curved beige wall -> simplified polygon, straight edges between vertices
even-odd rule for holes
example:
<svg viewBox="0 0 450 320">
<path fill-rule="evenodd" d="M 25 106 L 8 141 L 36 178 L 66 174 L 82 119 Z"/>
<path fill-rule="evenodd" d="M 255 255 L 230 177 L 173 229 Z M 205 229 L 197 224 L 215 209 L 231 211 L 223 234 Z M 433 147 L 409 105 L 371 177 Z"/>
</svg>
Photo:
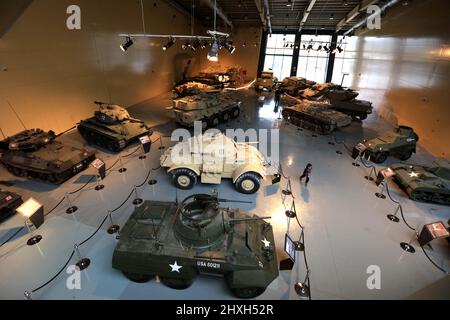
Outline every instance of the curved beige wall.
<svg viewBox="0 0 450 320">
<path fill-rule="evenodd" d="M 180 67 L 192 54 L 182 51 L 179 44 L 164 53 L 161 48 L 165 40 L 137 40 L 127 53 L 123 53 L 118 46 L 124 41 L 116 35 L 120 33 L 142 33 L 142 26 L 140 2 L 135 0 L 35 0 L 0 40 L 0 70 L 6 67 L 9 71 L 0 71 L 0 127 L 7 136 L 23 129 L 5 101 L 10 101 L 27 126 L 54 130 L 58 132 L 73 126 L 76 122 L 91 115 L 95 109 L 94 100 L 105 100 L 128 106 L 169 90 L 176 78 L 181 78 Z M 190 19 L 162 1 L 145 0 L 146 29 L 148 33 L 159 34 L 185 34 L 190 30 L 189 23 Z M 73 4 L 80 5 L 82 12 L 82 29 L 78 31 L 71 31 L 66 28 L 66 8 Z"/>
</svg>

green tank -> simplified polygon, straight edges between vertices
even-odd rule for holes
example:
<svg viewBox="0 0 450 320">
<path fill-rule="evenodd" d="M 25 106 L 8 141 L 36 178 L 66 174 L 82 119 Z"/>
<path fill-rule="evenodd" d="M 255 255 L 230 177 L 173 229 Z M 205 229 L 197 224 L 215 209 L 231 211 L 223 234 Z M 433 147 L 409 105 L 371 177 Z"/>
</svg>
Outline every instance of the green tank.
<svg viewBox="0 0 450 320">
<path fill-rule="evenodd" d="M 99 106 L 99 110 L 95 112 L 94 117 L 79 122 L 78 129 L 79 133 L 90 143 L 104 148 L 112 152 L 119 152 L 131 144 L 137 141 L 140 137 L 152 135 L 152 130 L 142 121 L 131 117 L 127 110 L 119 106 L 101 102 L 94 102 Z"/>
<path fill-rule="evenodd" d="M 413 164 L 407 164 L 403 163 L 391 165 L 391 169 L 395 172 L 394 181 L 403 189 L 404 189 L 412 200 L 424 202 L 431 202 L 446 205 L 450 205 L 450 162 L 445 159 L 438 159 L 429 166 L 425 166 Z"/>
<path fill-rule="evenodd" d="M 198 194 L 187 197 L 181 204 L 172 202 L 146 201 L 136 209 L 122 230 L 112 258 L 112 267 L 123 272 L 126 277 L 135 282 L 147 282 L 157 276 L 162 283 L 173 289 L 187 289 L 200 274 L 223 276 L 228 287 L 235 296 L 246 299 L 260 295 L 279 275 L 275 244 L 272 226 L 261 217 L 253 216 L 235 209 L 219 207 L 222 202 L 239 202 L 220 199 L 215 195 Z"/>
<path fill-rule="evenodd" d="M 405 126 L 400 126 L 392 132 L 386 132 L 381 136 L 371 140 L 362 142 L 353 149 L 353 158 L 356 158 L 359 154 L 373 162 L 379 164 L 383 163 L 387 160 L 388 156 L 392 156 L 404 161 L 408 160 L 416 150 L 416 145 L 419 140 L 419 136 L 414 131 L 411 127 Z"/>
<path fill-rule="evenodd" d="M 23 203 L 22 197 L 19 195 L 15 193 L 0 189 L 0 222 L 4 221 L 5 220 L 12 215 L 16 213 L 16 209 Z"/>
<path fill-rule="evenodd" d="M 95 159 L 95 152 L 84 149 L 79 149 L 56 140 L 62 134 L 57 135 L 52 131 L 46 132 L 40 129 L 32 129 L 23 131 L 0 142 L 0 161 L 12 174 L 22 177 L 29 177 L 42 180 L 55 184 L 60 184 L 88 167 L 91 162 Z"/>
<path fill-rule="evenodd" d="M 174 119 L 179 125 L 187 127 L 193 127 L 196 121 L 201 121 L 204 129 L 215 127 L 221 123 L 225 123 L 232 119 L 238 118 L 241 112 L 241 101 L 234 99 L 228 94 L 223 93 L 217 94 L 206 94 L 202 93 L 197 95 L 173 100 L 173 107 L 169 109 Z"/>
<path fill-rule="evenodd" d="M 323 135 L 330 134 L 338 128 L 349 126 L 352 120 L 350 117 L 340 112 L 330 109 L 328 104 L 319 102 L 307 101 L 308 100 L 302 101 L 299 100 L 297 104 L 284 107 L 282 114 L 284 120 L 294 125 Z"/>
</svg>

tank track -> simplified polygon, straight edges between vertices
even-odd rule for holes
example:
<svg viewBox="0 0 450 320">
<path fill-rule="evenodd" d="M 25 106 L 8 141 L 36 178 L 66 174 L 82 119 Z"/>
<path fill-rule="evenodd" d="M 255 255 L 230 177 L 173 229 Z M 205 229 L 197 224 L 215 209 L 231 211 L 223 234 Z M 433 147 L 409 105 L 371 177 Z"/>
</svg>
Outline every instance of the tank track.
<svg viewBox="0 0 450 320">
<path fill-rule="evenodd" d="M 326 123 L 306 114 L 293 111 L 294 110 L 285 109 L 282 113 L 284 120 L 294 125 L 311 131 L 323 135 L 328 135 L 332 133 L 336 128 L 336 127 L 328 123 Z"/>
<path fill-rule="evenodd" d="M 241 112 L 241 106 L 239 105 L 234 105 L 228 108 L 212 115 L 206 118 L 206 117 L 202 119 L 202 123 L 206 123 L 206 125 L 203 129 L 213 128 L 217 126 L 218 124 L 223 123 L 227 123 L 232 120 L 236 119 L 240 116 Z M 176 121 L 179 126 L 190 128 L 188 127 L 193 127 L 193 124 L 187 124 L 177 121 Z M 213 123 L 213 121 L 216 117 L 219 121 L 218 123 Z M 225 120 L 225 115 L 228 114 L 228 120 Z M 238 111 L 236 115 L 235 110 L 239 110 Z"/>
<path fill-rule="evenodd" d="M 98 132 L 92 131 L 80 124 L 77 128 L 81 136 L 90 144 L 102 147 L 114 153 L 118 153 L 127 147 L 132 141 L 128 141 L 125 143 L 111 138 L 103 134 Z M 136 137 L 135 141 L 136 140 L 140 137 Z"/>
<path fill-rule="evenodd" d="M 410 192 L 410 198 L 415 201 L 440 204 L 449 206 L 450 204 L 450 194 L 446 194 L 435 192 L 429 192 L 417 190 L 414 190 Z"/>
</svg>

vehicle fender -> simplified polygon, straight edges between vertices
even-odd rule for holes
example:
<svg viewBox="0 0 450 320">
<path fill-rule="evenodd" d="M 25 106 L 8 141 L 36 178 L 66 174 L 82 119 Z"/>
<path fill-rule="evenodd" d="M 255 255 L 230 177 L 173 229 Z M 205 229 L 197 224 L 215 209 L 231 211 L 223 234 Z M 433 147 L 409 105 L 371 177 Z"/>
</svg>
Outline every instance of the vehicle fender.
<svg viewBox="0 0 450 320">
<path fill-rule="evenodd" d="M 262 165 L 252 164 L 248 164 L 240 167 L 235 170 L 233 174 L 233 183 L 235 183 L 238 178 L 243 174 L 247 172 L 252 172 L 256 173 L 260 175 L 262 179 L 265 179 L 266 174 L 266 170 L 265 169 Z"/>
<path fill-rule="evenodd" d="M 226 277 L 227 279 L 228 286 L 233 289 L 236 288 L 240 288 L 255 287 L 264 288 L 268 286 L 273 279 L 268 275 L 266 271 L 262 270 L 244 270 L 232 272 Z"/>
<path fill-rule="evenodd" d="M 200 169 L 198 165 L 187 164 L 185 165 L 181 165 L 173 166 L 168 169 L 168 173 L 172 173 L 174 171 L 178 169 L 187 169 L 191 170 L 199 176 L 201 175 L 201 173 Z"/>
</svg>

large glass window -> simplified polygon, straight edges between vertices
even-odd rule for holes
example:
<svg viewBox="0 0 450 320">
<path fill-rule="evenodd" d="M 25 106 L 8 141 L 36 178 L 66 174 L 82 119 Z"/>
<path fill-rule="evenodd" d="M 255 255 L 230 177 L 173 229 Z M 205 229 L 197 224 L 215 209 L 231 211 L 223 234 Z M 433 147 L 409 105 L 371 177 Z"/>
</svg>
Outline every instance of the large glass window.
<svg viewBox="0 0 450 320">
<path fill-rule="evenodd" d="M 327 67 L 328 69 L 329 53 L 325 49 L 325 47 L 330 47 L 331 37 L 330 35 L 301 35 L 301 43 L 297 74 L 298 77 L 303 77 L 309 80 L 322 83 L 326 81 Z"/>
<path fill-rule="evenodd" d="M 291 72 L 292 62 L 293 49 L 295 40 L 295 34 L 289 34 L 285 35 L 281 34 L 273 34 L 267 38 L 267 43 L 265 59 L 264 70 L 273 70 L 274 76 L 281 80 L 285 78 L 290 76 Z"/>
<path fill-rule="evenodd" d="M 346 37 L 345 40 L 342 36 L 338 36 L 338 42 L 344 51 L 340 53 L 336 53 L 333 73 L 332 82 L 338 84 L 349 87 L 352 85 L 354 76 L 356 71 L 355 69 L 358 50 L 358 41 L 361 40 L 357 37 Z"/>
</svg>

